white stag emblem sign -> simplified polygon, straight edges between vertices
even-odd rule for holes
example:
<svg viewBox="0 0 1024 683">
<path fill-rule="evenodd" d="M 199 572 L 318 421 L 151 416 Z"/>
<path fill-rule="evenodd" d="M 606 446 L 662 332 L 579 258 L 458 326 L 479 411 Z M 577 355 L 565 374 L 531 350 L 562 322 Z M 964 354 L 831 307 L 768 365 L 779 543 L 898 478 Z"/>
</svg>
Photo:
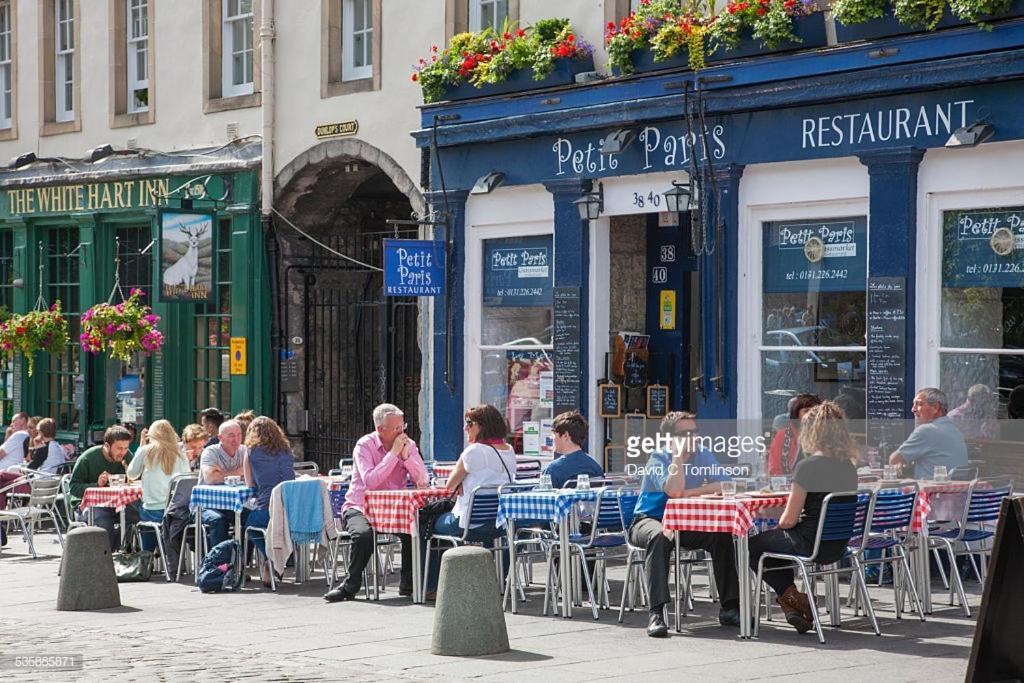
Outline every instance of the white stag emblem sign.
<svg viewBox="0 0 1024 683">
<path fill-rule="evenodd" d="M 187 236 L 188 246 L 187 252 L 163 273 L 163 284 L 169 286 L 176 286 L 183 285 L 191 289 L 194 286 L 198 270 L 198 247 L 200 239 L 207 231 L 208 227 L 197 228 L 196 230 L 182 226 L 178 229 Z"/>
</svg>

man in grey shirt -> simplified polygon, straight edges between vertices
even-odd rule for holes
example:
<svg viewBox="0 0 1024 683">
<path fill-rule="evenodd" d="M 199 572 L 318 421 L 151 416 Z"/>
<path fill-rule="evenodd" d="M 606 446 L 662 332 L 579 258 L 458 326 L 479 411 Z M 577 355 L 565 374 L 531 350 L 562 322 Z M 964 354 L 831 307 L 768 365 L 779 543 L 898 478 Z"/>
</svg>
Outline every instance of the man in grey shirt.
<svg viewBox="0 0 1024 683">
<path fill-rule="evenodd" d="M 228 420 L 221 424 L 218 431 L 219 443 L 205 447 L 200 457 L 200 467 L 199 484 L 223 484 L 226 476 L 243 476 L 243 465 L 246 448 L 242 444 L 241 426 L 234 420 Z M 210 509 L 202 509 L 202 523 L 209 527 L 208 538 L 210 548 L 222 541 L 227 540 L 229 520 L 234 518 L 234 512 Z"/>
<path fill-rule="evenodd" d="M 934 478 L 934 467 L 945 466 L 950 474 L 958 467 L 966 467 L 968 463 L 967 447 L 962 433 L 947 416 L 948 403 L 945 393 L 936 388 L 924 388 L 914 396 L 912 411 L 915 417 L 916 427 L 907 439 L 890 458 L 890 464 L 898 465 L 913 464 L 915 479 L 930 480 Z"/>
</svg>

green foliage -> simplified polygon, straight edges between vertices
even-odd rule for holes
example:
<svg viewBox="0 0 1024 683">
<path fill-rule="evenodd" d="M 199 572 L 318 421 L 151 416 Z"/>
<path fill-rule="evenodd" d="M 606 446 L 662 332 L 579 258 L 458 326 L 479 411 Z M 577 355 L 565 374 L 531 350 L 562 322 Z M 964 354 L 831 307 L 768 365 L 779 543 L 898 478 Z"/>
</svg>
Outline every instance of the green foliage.
<svg viewBox="0 0 1024 683">
<path fill-rule="evenodd" d="M 21 353 L 27 362 L 29 376 L 33 375 L 35 354 L 41 351 L 56 354 L 61 353 L 68 342 L 68 324 L 61 311 L 61 303 L 58 299 L 48 310 L 35 310 L 25 314 L 11 316 L 6 322 L 0 324 L 0 354 L 9 359 L 16 353 Z"/>
</svg>

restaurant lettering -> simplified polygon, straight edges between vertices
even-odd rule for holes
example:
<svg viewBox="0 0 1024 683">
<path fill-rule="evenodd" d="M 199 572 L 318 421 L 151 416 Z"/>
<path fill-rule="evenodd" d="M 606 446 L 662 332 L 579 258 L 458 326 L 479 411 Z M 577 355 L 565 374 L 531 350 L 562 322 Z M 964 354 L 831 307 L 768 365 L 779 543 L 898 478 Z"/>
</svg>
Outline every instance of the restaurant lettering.
<svg viewBox="0 0 1024 683">
<path fill-rule="evenodd" d="M 6 210 L 11 215 L 20 215 L 42 213 L 66 213 L 70 212 L 153 207 L 165 204 L 164 197 L 169 194 L 170 183 L 169 179 L 126 180 L 108 183 L 89 183 L 52 186 L 8 189 L 4 193 L 7 203 Z"/>
<path fill-rule="evenodd" d="M 802 148 L 806 149 L 916 139 L 921 137 L 948 136 L 955 129 L 969 125 L 968 106 L 974 103 L 974 99 L 953 101 L 914 108 L 903 107 L 802 119 Z"/>
<path fill-rule="evenodd" d="M 683 167 L 689 164 L 695 149 L 702 160 L 707 160 L 709 152 L 716 161 L 725 157 L 724 126 L 716 125 L 706 128 L 710 151 L 704 147 L 704 137 L 694 133 L 677 135 L 663 132 L 658 126 L 646 126 L 637 137 L 643 147 L 644 161 L 643 170 L 648 170 L 657 165 L 669 168 Z M 561 176 L 570 171 L 575 174 L 603 174 L 617 169 L 619 165 L 617 155 L 603 153 L 603 138 L 593 140 L 575 145 L 572 140 L 560 136 L 551 148 L 557 159 L 557 175 Z"/>
</svg>

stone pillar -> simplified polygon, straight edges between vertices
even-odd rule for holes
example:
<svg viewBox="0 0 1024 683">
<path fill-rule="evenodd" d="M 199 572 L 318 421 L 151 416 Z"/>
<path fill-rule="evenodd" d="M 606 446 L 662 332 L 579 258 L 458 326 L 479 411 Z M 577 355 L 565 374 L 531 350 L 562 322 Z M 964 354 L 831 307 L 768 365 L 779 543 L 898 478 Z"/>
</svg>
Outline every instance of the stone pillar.
<svg viewBox="0 0 1024 683">
<path fill-rule="evenodd" d="M 428 192 L 424 196 L 438 216 L 443 216 L 446 206 L 450 213 L 448 224 L 434 227 L 434 239 L 442 242 L 451 237 L 452 246 L 446 266 L 449 275 L 444 296 L 434 298 L 431 390 L 433 395 L 432 438 L 429 454 L 436 460 L 454 461 L 463 450 L 464 374 L 464 364 L 467 360 L 464 351 L 465 299 L 465 251 L 466 247 L 465 208 L 468 191 L 447 191 L 447 202 L 441 192 Z M 480 292 L 471 292 L 470 296 L 479 296 Z"/>
<path fill-rule="evenodd" d="M 555 179 L 544 183 L 545 188 L 552 194 L 554 203 L 554 287 L 578 287 L 580 291 L 580 364 L 581 372 L 578 410 L 587 417 L 590 372 L 589 363 L 589 222 L 581 220 L 578 208 L 572 203 L 591 190 L 592 183 L 589 179 Z M 556 378 L 559 372 L 556 366 L 555 371 Z"/>
<path fill-rule="evenodd" d="M 906 354 L 904 382 L 905 405 L 903 411 L 905 417 L 910 417 L 910 409 L 914 392 L 915 349 L 914 334 L 915 327 L 917 200 L 917 180 L 919 164 L 924 155 L 924 149 L 905 147 L 861 154 L 858 159 L 868 168 L 870 185 L 869 210 L 868 277 L 895 277 L 906 278 L 906 317 L 904 333 Z M 867 406 L 868 417 L 872 417 L 872 405 Z"/>
</svg>

